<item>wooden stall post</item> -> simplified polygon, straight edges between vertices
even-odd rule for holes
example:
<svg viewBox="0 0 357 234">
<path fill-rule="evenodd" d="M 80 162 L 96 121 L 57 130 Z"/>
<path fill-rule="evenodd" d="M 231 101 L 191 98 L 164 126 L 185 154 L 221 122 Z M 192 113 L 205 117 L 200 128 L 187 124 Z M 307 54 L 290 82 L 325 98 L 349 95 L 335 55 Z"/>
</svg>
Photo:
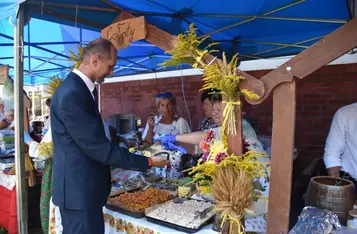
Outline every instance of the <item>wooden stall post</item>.
<svg viewBox="0 0 357 234">
<path fill-rule="evenodd" d="M 269 203 L 268 212 L 268 223 L 267 234 L 273 234 L 280 233 L 285 234 L 288 232 L 291 194 L 291 185 L 293 166 L 293 152 L 295 132 L 296 93 L 296 88 L 295 79 L 291 82 L 283 83 L 276 87 L 273 92 L 273 119 L 272 142 L 271 172 L 270 179 Z"/>
<path fill-rule="evenodd" d="M 228 136 L 228 144 L 229 152 L 238 155 L 242 155 L 243 153 L 243 145 L 242 126 L 242 115 L 241 106 L 237 106 L 236 109 L 236 127 L 237 135 L 235 136 Z M 237 97 L 237 100 L 240 100 L 240 97 Z"/>
</svg>

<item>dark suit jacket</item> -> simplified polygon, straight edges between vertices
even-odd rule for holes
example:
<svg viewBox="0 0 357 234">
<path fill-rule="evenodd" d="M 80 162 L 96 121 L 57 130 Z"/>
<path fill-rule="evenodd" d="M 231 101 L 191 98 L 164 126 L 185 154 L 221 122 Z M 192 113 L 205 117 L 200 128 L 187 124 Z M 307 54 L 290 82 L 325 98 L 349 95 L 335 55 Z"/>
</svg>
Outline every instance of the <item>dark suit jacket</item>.
<svg viewBox="0 0 357 234">
<path fill-rule="evenodd" d="M 112 145 L 105 135 L 103 124 L 98 108 L 88 88 L 81 78 L 74 73 L 70 73 L 53 95 L 51 105 L 51 125 L 54 148 L 53 181 L 53 203 L 61 208 L 80 210 L 89 210 L 94 207 L 103 206 L 105 203 L 110 190 L 109 184 L 110 166 L 133 170 L 144 171 L 148 169 L 148 158 L 136 155 L 129 152 L 125 149 Z"/>
</svg>

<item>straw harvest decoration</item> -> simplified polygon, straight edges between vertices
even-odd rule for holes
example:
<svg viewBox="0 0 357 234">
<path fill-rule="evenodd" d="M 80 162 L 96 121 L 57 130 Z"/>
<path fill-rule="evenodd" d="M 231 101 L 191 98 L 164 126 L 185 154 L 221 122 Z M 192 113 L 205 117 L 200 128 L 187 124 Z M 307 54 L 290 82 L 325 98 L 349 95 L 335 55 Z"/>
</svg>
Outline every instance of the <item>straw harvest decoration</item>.
<svg viewBox="0 0 357 234">
<path fill-rule="evenodd" d="M 251 176 L 243 169 L 239 169 L 232 167 L 222 167 L 217 170 L 217 174 L 213 182 L 212 189 L 216 202 L 215 208 L 221 215 L 222 221 L 221 226 L 223 227 L 227 220 L 230 223 L 229 232 L 233 234 L 240 233 L 244 233 L 244 227 L 241 222 L 245 212 L 252 212 L 245 207 L 251 207 L 253 200 L 253 185 Z"/>
<path fill-rule="evenodd" d="M 211 48 L 218 43 L 212 43 L 202 49 L 204 41 L 209 37 L 200 38 L 196 33 L 196 29 L 192 23 L 185 34 L 180 34 L 173 43 L 173 49 L 166 52 L 172 55 L 170 59 L 161 64 L 164 67 L 173 66 L 177 66 L 185 63 L 202 70 L 204 84 L 201 90 L 213 89 L 220 89 L 225 104 L 223 124 L 221 128 L 222 134 L 222 140 L 215 139 L 215 135 L 212 130 L 205 133 L 204 140 L 199 144 L 204 153 L 197 165 L 187 170 L 193 177 L 193 181 L 198 185 L 198 189 L 204 193 L 213 193 L 217 203 L 216 208 L 221 214 L 223 219 L 222 225 L 226 223 L 230 225 L 230 233 L 236 233 L 240 234 L 245 232 L 242 219 L 245 213 L 251 205 L 255 196 L 253 187 L 253 180 L 267 174 L 266 163 L 260 162 L 256 159 L 266 154 L 249 151 L 243 155 L 229 154 L 228 150 L 227 135 L 233 136 L 237 136 L 236 125 L 236 115 L 238 108 L 241 108 L 241 102 L 240 98 L 243 94 L 247 99 L 256 100 L 260 97 L 253 92 L 245 89 L 240 90 L 239 86 L 244 77 L 240 76 L 237 71 L 238 57 L 236 53 L 229 62 L 224 52 L 222 55 L 222 60 L 214 59 L 206 63 L 204 58 L 208 53 L 217 52 Z"/>
<path fill-rule="evenodd" d="M 54 76 L 50 78 L 50 82 L 48 84 L 48 90 L 46 92 L 52 96 L 53 95 L 55 91 L 63 81 L 64 79 L 58 76 Z"/>
<path fill-rule="evenodd" d="M 165 52 L 172 55 L 170 59 L 159 65 L 164 66 L 162 67 L 177 66 L 183 64 L 183 63 L 188 64 L 195 68 L 202 68 L 206 65 L 202 60 L 205 54 L 210 53 L 217 52 L 217 50 L 211 50 L 212 47 L 219 43 L 212 43 L 202 49 L 204 50 L 199 49 L 199 45 L 200 47 L 204 41 L 210 37 L 206 36 L 208 37 L 199 38 L 196 33 L 196 29 L 193 24 L 191 24 L 188 31 L 184 34 L 179 34 L 176 39 L 173 43 L 173 49 Z"/>
<path fill-rule="evenodd" d="M 29 173 L 28 174 L 28 183 L 29 187 L 32 187 L 36 185 L 35 170 L 32 163 L 28 152 L 29 148 L 25 143 L 25 145 L 25 165 L 25 172 Z M 16 174 L 16 168 L 14 164 L 10 169 L 9 174 L 13 175 Z"/>
<path fill-rule="evenodd" d="M 205 63 L 203 59 L 204 56 L 209 53 L 218 52 L 210 49 L 219 43 L 211 43 L 202 50 L 198 48 L 210 37 L 199 38 L 196 33 L 196 29 L 192 23 L 186 33 L 187 34 L 180 34 L 174 42 L 174 48 L 166 53 L 173 55 L 170 59 L 161 64 L 163 67 L 173 66 L 177 66 L 183 63 L 190 64 L 192 67 L 201 69 L 203 73 L 203 80 L 205 83 L 201 90 L 211 89 L 212 88 L 219 89 L 226 99 L 226 104 L 223 124 L 222 126 L 222 130 L 227 132 L 228 135 L 235 136 L 237 135 L 236 128 L 235 115 L 237 108 L 241 105 L 240 96 L 243 95 L 249 99 L 255 100 L 259 98 L 254 92 L 247 90 L 240 90 L 239 87 L 240 81 L 245 78 L 237 74 L 237 68 L 238 58 L 235 54 L 229 63 L 224 52 L 222 55 L 222 60 L 214 60 L 209 63 Z"/>
<path fill-rule="evenodd" d="M 38 144 L 37 149 L 38 150 L 40 155 L 46 157 L 46 158 L 50 158 L 53 157 L 54 151 L 53 141 L 52 140 L 49 142 L 42 142 Z M 49 86 L 49 90 L 46 92 L 52 96 L 56 90 L 62 83 L 64 80 L 64 79 L 57 76 L 55 76 L 50 78 L 50 81 L 48 85 Z"/>
<path fill-rule="evenodd" d="M 72 51 L 70 51 L 68 52 L 72 55 L 69 56 L 69 60 L 67 61 L 71 61 L 76 63 L 73 65 L 71 70 L 75 69 L 73 68 L 78 68 L 82 61 L 84 52 L 84 47 L 78 47 L 78 53 L 76 54 Z"/>
</svg>

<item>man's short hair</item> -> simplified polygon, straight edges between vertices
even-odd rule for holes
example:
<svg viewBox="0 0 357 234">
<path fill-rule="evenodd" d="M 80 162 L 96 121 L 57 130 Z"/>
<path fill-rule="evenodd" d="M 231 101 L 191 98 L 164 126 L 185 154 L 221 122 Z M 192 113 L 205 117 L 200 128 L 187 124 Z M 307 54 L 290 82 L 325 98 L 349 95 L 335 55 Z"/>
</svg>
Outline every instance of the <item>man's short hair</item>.
<svg viewBox="0 0 357 234">
<path fill-rule="evenodd" d="M 201 103 L 202 103 L 208 98 L 210 102 L 212 97 L 212 96 L 217 93 L 220 93 L 220 90 L 211 88 L 211 89 L 204 90 L 204 91 L 201 95 Z"/>
<path fill-rule="evenodd" d="M 83 52 L 83 59 L 84 59 L 92 55 L 96 55 L 101 59 L 102 59 L 106 60 L 111 59 L 111 51 L 113 47 L 112 43 L 108 40 L 101 38 L 99 38 L 95 40 L 90 42 L 84 49 Z"/>
<path fill-rule="evenodd" d="M 46 99 L 45 104 L 48 108 L 49 107 L 51 106 L 51 98 L 47 98 L 49 99 Z"/>
</svg>

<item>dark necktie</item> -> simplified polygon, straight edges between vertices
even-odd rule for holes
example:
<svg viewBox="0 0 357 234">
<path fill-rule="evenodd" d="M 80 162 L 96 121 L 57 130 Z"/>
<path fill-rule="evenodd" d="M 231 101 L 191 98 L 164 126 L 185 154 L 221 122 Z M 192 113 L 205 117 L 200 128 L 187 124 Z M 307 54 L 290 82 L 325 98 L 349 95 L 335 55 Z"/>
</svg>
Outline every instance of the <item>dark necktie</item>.
<svg viewBox="0 0 357 234">
<path fill-rule="evenodd" d="M 99 102 L 97 101 L 99 101 L 98 98 L 98 93 L 96 87 L 95 87 L 92 93 L 94 97 L 94 99 L 98 107 Z"/>
</svg>

